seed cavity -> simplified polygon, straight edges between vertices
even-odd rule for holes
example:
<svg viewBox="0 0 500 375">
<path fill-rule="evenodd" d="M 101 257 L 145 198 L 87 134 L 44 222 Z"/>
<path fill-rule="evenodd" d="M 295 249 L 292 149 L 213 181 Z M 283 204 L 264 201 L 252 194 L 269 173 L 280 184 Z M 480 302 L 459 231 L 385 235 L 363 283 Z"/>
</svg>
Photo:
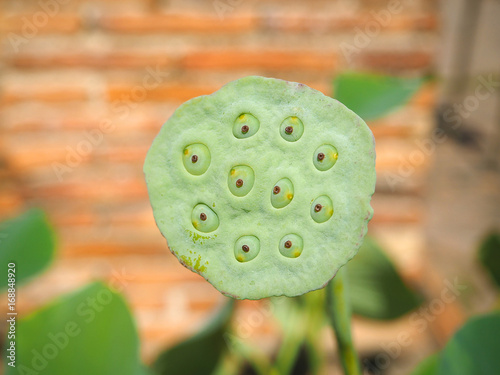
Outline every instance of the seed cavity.
<svg viewBox="0 0 500 375">
<path fill-rule="evenodd" d="M 192 212 L 191 219 L 193 227 L 201 232 L 208 233 L 213 231 L 217 229 L 219 225 L 219 219 L 217 214 L 209 207 L 205 204 L 201 203 L 194 207 Z"/>
<path fill-rule="evenodd" d="M 325 171 L 333 167 L 337 161 L 338 157 L 338 153 L 337 149 L 333 146 L 328 144 L 324 144 L 316 149 L 313 155 L 313 163 L 316 168 L 320 171 Z"/>
<path fill-rule="evenodd" d="M 228 175 L 228 187 L 232 194 L 239 197 L 242 197 L 248 194 L 251 190 L 254 184 L 255 180 L 255 174 L 252 168 L 248 166 L 244 165 L 238 165 L 231 168 Z"/>
<path fill-rule="evenodd" d="M 260 127 L 260 122 L 256 117 L 251 114 L 247 113 L 241 113 L 235 120 L 233 126 L 233 134 L 236 138 L 241 139 L 250 137 L 257 133 Z"/>
<path fill-rule="evenodd" d="M 318 223 L 322 223 L 327 221 L 332 217 L 334 210 L 332 201 L 327 195 L 323 195 L 318 197 L 312 202 L 311 207 L 310 213 L 313 220 Z"/>
<path fill-rule="evenodd" d="M 283 178 L 276 182 L 272 190 L 271 199 L 271 203 L 274 208 L 282 208 L 286 206 L 293 200 L 294 194 L 294 188 L 293 184 L 289 178 Z"/>
<path fill-rule="evenodd" d="M 184 166 L 187 171 L 191 174 L 197 176 L 201 175 L 206 172 L 210 165 L 211 161 L 211 155 L 208 147 L 203 144 L 198 143 L 189 145 L 184 148 L 182 157 Z"/>
<path fill-rule="evenodd" d="M 294 116 L 290 116 L 283 120 L 280 126 L 280 134 L 282 138 L 289 142 L 294 142 L 300 139 L 303 134 L 304 130 L 304 126 L 302 122 L 298 117 Z"/>
<path fill-rule="evenodd" d="M 300 256 L 303 250 L 303 240 L 301 236 L 291 233 L 293 234 L 288 234 L 283 237 L 280 241 L 279 246 L 279 250 L 282 255 L 289 258 L 296 258 Z"/>
<path fill-rule="evenodd" d="M 247 262 L 255 258 L 259 254 L 260 250 L 260 240 L 256 236 L 250 235 L 246 235 L 241 237 L 235 242 L 234 251 L 234 255 L 237 261 L 241 263 Z"/>
</svg>

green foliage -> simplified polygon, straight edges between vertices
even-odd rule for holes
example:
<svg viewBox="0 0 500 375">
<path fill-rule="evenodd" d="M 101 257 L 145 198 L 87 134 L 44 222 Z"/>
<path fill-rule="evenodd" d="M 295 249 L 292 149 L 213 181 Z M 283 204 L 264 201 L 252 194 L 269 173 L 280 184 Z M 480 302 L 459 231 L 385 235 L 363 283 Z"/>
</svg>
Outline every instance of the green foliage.
<svg viewBox="0 0 500 375">
<path fill-rule="evenodd" d="M 212 373 L 216 368 L 226 348 L 226 344 L 224 335 L 229 325 L 234 306 L 234 300 L 230 299 L 210 323 L 201 331 L 187 340 L 182 342 L 160 354 L 152 366 L 154 371 L 160 375 L 204 375 Z"/>
<path fill-rule="evenodd" d="M 412 375 L 434 375 L 436 374 L 439 363 L 439 354 L 433 354 L 421 362 L 417 367 L 411 374 Z"/>
<path fill-rule="evenodd" d="M 54 256 L 55 244 L 54 234 L 52 229 L 47 221 L 45 214 L 39 209 L 32 209 L 13 219 L 4 222 L 0 224 L 0 263 L 4 268 L 10 263 L 16 263 L 16 284 L 19 284 L 40 272 L 48 266 Z M 7 277 L 0 278 L 0 288 L 5 288 L 8 282 Z"/>
<path fill-rule="evenodd" d="M 420 78 L 407 79 L 380 75 L 350 72 L 341 74 L 336 77 L 334 81 L 334 97 L 341 102 L 357 114 L 366 121 L 374 120 L 384 116 L 405 104 L 416 92 L 421 86 L 424 80 Z"/>
<path fill-rule="evenodd" d="M 121 295 L 117 294 L 101 283 L 94 283 L 76 292 L 63 297 L 51 304 L 18 321 L 16 337 L 17 360 L 16 368 L 6 365 L 6 375 L 22 374 L 31 375 L 89 375 L 143 375 L 147 374 L 139 359 L 139 341 L 131 315 Z M 11 339 L 7 339 L 6 347 L 9 348 Z"/>
<path fill-rule="evenodd" d="M 456 374 L 465 375 L 498 375 L 500 368 L 500 357 L 498 354 L 498 339 L 500 336 L 500 312 L 496 312 L 486 315 L 472 318 L 451 338 L 441 353 L 432 355 L 421 363 L 411 375 L 452 375 Z"/>
<path fill-rule="evenodd" d="M 422 300 L 420 296 L 406 286 L 393 264 L 374 241 L 367 236 L 357 255 L 346 265 L 353 313 L 370 318 L 377 319 L 393 319 L 409 312 L 419 306 Z"/>
<path fill-rule="evenodd" d="M 489 234 L 481 245 L 479 251 L 479 259 L 481 263 L 489 273 L 496 286 L 500 288 L 500 233 L 496 232 Z"/>
<path fill-rule="evenodd" d="M 500 368 L 499 342 L 500 332 L 500 313 L 496 312 L 484 316 L 473 318 L 466 323 L 453 337 L 442 351 L 438 374 L 442 375 L 449 374 L 472 375 L 498 375 Z"/>
</svg>

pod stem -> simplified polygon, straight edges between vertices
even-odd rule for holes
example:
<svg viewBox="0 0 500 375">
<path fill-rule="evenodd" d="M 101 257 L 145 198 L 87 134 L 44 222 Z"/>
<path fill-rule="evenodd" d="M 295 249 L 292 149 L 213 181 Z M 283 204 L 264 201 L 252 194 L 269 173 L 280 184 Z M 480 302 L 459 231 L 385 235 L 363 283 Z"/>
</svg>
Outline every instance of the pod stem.
<svg viewBox="0 0 500 375">
<path fill-rule="evenodd" d="M 353 343 L 351 332 L 351 309 L 348 292 L 348 287 L 346 271 L 343 266 L 337 273 L 335 277 L 330 281 L 326 288 L 327 298 L 327 314 L 335 334 L 340 358 L 345 375 L 361 375 L 361 369 L 359 359 Z"/>
</svg>

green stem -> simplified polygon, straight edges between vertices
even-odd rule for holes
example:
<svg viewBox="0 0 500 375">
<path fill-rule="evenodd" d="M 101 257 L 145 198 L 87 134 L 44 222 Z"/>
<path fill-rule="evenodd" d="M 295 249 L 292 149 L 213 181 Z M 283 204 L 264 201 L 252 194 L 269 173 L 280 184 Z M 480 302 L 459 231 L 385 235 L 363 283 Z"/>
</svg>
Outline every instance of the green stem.
<svg viewBox="0 0 500 375">
<path fill-rule="evenodd" d="M 348 288 L 346 271 L 343 266 L 337 273 L 335 277 L 331 280 L 327 286 L 327 311 L 330 322 L 334 330 L 338 346 L 339 354 L 345 375 L 361 375 L 361 370 L 359 360 L 353 344 L 351 333 L 351 309 L 348 298 Z"/>
</svg>

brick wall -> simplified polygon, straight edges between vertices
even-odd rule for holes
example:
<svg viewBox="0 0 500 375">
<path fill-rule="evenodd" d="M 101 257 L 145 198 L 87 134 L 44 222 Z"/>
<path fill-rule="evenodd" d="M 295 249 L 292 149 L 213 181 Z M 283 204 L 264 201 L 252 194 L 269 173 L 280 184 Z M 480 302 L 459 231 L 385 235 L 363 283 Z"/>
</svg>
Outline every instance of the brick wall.
<svg viewBox="0 0 500 375">
<path fill-rule="evenodd" d="M 150 359 L 158 349 L 195 330 L 222 298 L 206 281 L 182 267 L 169 252 L 153 220 L 141 168 L 148 148 L 163 123 L 180 103 L 195 96 L 211 93 L 230 81 L 251 73 L 302 82 L 331 96 L 331 80 L 341 70 L 358 69 L 410 76 L 431 72 L 433 66 L 439 21 L 433 0 L 284 1 L 243 0 L 239 1 L 153 0 L 42 0 L 38 2 L 2 0 L 0 15 L 1 48 L 0 145 L 0 218 L 6 218 L 32 205 L 46 209 L 59 234 L 58 260 L 46 274 L 22 289 L 19 310 L 28 311 L 58 295 L 98 278 L 119 281 L 138 321 L 144 357 Z M 407 107 L 378 122 L 370 124 L 377 140 L 377 192 L 372 203 L 376 212 L 369 230 L 382 242 L 409 279 L 417 279 L 421 266 L 423 206 L 421 202 L 428 157 L 420 158 L 416 141 L 425 138 L 431 129 L 435 89 L 430 84 L 422 89 Z M 274 325 L 266 321 L 255 332 L 256 340 L 272 342 Z M 243 302 L 238 311 L 240 318 L 263 302 Z M 396 185 L 386 176 L 399 176 Z M 364 330 L 359 328 L 361 344 Z"/>
</svg>

